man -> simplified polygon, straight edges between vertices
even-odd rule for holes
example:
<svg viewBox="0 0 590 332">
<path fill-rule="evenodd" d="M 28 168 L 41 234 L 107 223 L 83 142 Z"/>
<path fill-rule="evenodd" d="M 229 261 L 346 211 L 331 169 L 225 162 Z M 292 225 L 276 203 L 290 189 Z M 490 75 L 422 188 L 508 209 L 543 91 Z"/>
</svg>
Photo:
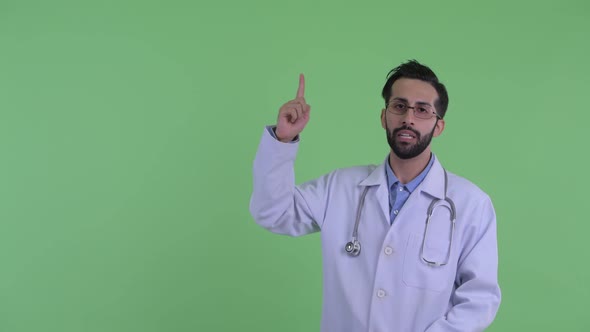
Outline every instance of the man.
<svg viewBox="0 0 590 332">
<path fill-rule="evenodd" d="M 312 181 L 296 186 L 294 182 L 294 165 L 300 134 L 310 119 L 310 108 L 304 97 L 304 78 L 301 74 L 297 97 L 280 107 L 276 126 L 265 128 L 254 163 L 254 186 L 250 204 L 250 211 L 257 223 L 273 232 L 295 236 L 321 231 L 323 262 L 323 311 L 321 331 L 329 332 L 358 331 L 456 331 L 466 332 L 483 330 L 494 320 L 501 296 L 497 278 L 497 249 L 495 213 L 489 197 L 472 183 L 445 170 L 431 151 L 431 139 L 443 133 L 448 99 L 446 88 L 429 68 L 415 61 L 408 61 L 391 71 L 382 92 L 385 104 L 381 112 L 381 120 L 391 151 L 382 164 L 340 169 Z"/>
</svg>

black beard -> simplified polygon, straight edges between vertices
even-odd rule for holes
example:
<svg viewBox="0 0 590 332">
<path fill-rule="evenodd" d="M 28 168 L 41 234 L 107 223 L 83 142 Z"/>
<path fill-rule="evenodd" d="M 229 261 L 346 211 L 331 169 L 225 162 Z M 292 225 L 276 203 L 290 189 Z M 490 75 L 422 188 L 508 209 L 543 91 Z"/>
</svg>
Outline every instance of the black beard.
<svg viewBox="0 0 590 332">
<path fill-rule="evenodd" d="M 401 159 L 410 159 L 415 157 L 421 154 L 429 145 L 432 139 L 436 124 L 435 125 L 432 131 L 428 134 L 421 138 L 420 133 L 413 129 L 407 126 L 403 126 L 392 131 L 386 126 L 386 134 L 389 145 L 396 156 Z M 411 145 L 405 142 L 401 143 L 396 142 L 397 133 L 402 130 L 410 130 L 415 134 L 418 141 L 415 145 Z"/>
</svg>

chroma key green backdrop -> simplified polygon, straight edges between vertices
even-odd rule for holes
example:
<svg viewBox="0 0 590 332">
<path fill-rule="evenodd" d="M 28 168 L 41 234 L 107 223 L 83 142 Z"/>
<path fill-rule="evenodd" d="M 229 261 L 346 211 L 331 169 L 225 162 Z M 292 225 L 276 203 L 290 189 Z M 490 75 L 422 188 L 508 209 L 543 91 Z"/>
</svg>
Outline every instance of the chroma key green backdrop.
<svg viewBox="0 0 590 332">
<path fill-rule="evenodd" d="M 275 123 L 278 107 L 295 95 L 299 72 L 307 74 L 306 98 L 312 106 L 312 119 L 303 134 L 296 172 L 299 183 L 340 167 L 381 162 L 389 150 L 379 120 L 382 103 L 380 92 L 388 70 L 413 57 L 432 67 L 449 88 L 450 102 L 445 133 L 434 141 L 434 150 L 446 168 L 475 182 L 492 197 L 497 213 L 503 303 L 490 331 L 589 331 L 590 269 L 588 263 L 588 144 L 590 73 L 590 6 L 587 1 L 366 1 L 176 0 L 30 1 L 0 0 L 0 332 L 318 331 L 321 312 L 321 260 L 319 235 L 294 238 L 275 235 L 257 226 L 248 212 L 252 162 L 264 125 Z"/>
</svg>

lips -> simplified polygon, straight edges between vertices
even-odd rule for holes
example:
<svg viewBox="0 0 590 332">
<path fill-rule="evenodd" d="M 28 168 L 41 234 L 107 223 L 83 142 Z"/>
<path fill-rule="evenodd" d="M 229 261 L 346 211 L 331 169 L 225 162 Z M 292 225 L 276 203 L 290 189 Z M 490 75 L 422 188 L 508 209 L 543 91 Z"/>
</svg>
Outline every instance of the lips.
<svg viewBox="0 0 590 332">
<path fill-rule="evenodd" d="M 397 137 L 404 139 L 412 139 L 416 138 L 416 134 L 413 132 L 409 130 L 401 130 L 397 133 Z"/>
<path fill-rule="evenodd" d="M 402 142 L 410 143 L 414 142 L 419 139 L 420 135 L 416 132 L 413 130 L 409 128 L 405 128 L 401 127 L 403 128 L 398 128 L 394 133 L 395 136 L 397 141 L 401 143 Z"/>
</svg>

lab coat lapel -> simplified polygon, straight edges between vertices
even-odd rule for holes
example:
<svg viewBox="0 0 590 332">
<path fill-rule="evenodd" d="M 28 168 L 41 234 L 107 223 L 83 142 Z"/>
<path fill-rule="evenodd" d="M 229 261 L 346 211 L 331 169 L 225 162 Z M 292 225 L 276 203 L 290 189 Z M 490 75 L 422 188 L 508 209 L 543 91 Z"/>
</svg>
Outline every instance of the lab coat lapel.
<svg viewBox="0 0 590 332">
<path fill-rule="evenodd" d="M 393 224 L 392 228 L 397 232 L 405 234 L 408 232 L 413 233 L 422 234 L 425 220 L 427 213 L 428 206 L 433 198 L 444 199 L 444 170 L 434 155 L 433 156 L 435 159 L 432 167 L 424 179 L 416 189 L 411 194 L 401 209 Z"/>
<path fill-rule="evenodd" d="M 359 186 L 377 186 L 375 194 L 378 201 L 384 217 L 387 224 L 391 223 L 390 222 L 389 209 L 389 191 L 387 185 L 387 180 L 385 168 L 385 162 L 376 167 L 364 180 L 359 183 Z"/>
<path fill-rule="evenodd" d="M 444 199 L 445 195 L 444 190 L 444 170 L 442 166 L 434 154 L 432 155 L 435 159 L 432 167 L 422 182 L 417 189 L 433 197 L 440 199 Z"/>
</svg>

